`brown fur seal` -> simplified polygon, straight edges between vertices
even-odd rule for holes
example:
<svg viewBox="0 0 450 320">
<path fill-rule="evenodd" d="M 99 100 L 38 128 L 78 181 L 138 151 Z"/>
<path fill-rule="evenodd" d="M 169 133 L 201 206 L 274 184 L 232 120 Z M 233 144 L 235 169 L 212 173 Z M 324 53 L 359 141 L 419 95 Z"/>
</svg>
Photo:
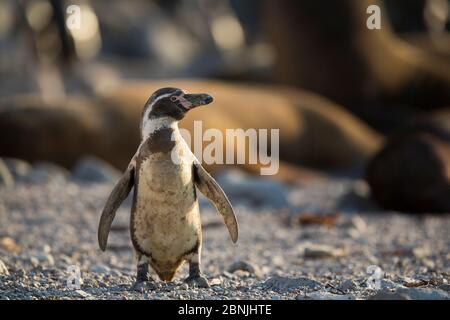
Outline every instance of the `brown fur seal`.
<svg viewBox="0 0 450 320">
<path fill-rule="evenodd" d="M 148 93 L 167 85 L 185 88 L 189 91 L 196 92 L 204 89 L 215 96 L 215 105 L 210 108 L 199 109 L 194 118 L 188 113 L 185 120 L 180 123 L 180 127 L 192 130 L 193 120 L 202 121 L 203 129 L 216 128 L 223 132 L 228 128 L 280 129 L 280 158 L 282 162 L 279 173 L 287 179 L 296 180 L 304 171 L 297 175 L 299 166 L 304 165 L 327 169 L 351 166 L 368 158 L 380 147 L 383 138 L 339 106 L 317 95 L 304 91 L 283 86 L 259 85 L 240 83 L 229 83 L 218 81 L 168 80 L 156 81 L 124 82 L 116 89 L 104 96 L 90 99 L 70 96 L 65 100 L 47 103 L 35 96 L 21 96 L 0 102 L 0 135 L 8 138 L 0 140 L 0 155 L 23 158 L 30 161 L 41 160 L 55 161 L 66 166 L 73 166 L 78 158 L 85 154 L 92 154 L 100 157 L 122 169 L 126 167 L 129 159 L 139 144 L 139 133 L 138 126 L 141 111 L 139 107 L 145 103 Z M 241 165 L 247 171 L 258 172 L 260 165 Z M 224 166 L 212 165 L 207 169 L 215 170 Z"/>
</svg>

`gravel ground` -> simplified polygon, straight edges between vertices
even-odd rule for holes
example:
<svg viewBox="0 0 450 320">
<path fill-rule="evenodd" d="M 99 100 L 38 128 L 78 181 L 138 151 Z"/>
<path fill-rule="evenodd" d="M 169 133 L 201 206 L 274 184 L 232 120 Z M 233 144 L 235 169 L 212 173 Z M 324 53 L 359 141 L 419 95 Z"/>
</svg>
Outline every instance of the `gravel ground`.
<svg viewBox="0 0 450 320">
<path fill-rule="evenodd" d="M 236 210 L 240 226 L 240 238 L 237 245 L 233 245 L 219 216 L 205 199 L 201 199 L 203 230 L 203 269 L 211 285 L 208 289 L 191 288 L 182 282 L 187 275 L 187 266 L 183 266 L 173 282 L 167 283 L 157 280 L 155 290 L 131 291 L 136 269 L 133 259 L 128 228 L 130 200 L 126 201 L 117 214 L 106 254 L 100 251 L 97 244 L 96 231 L 101 210 L 115 178 L 108 168 L 91 167 L 87 172 L 77 168 L 75 176 L 49 164 L 41 164 L 14 181 L 0 186 L 0 299 L 450 299 L 450 215 L 411 215 L 380 211 L 369 201 L 366 186 L 361 180 L 334 179 L 325 183 L 293 187 L 243 176 L 231 171 L 219 177 L 219 181 L 230 196 Z M 80 267 L 82 283 L 79 289 L 67 286 L 71 265 Z M 86 177 L 95 176 L 89 170 L 98 170 L 97 181 L 86 181 Z M 377 266 L 380 272 L 370 276 L 370 266 Z"/>
</svg>

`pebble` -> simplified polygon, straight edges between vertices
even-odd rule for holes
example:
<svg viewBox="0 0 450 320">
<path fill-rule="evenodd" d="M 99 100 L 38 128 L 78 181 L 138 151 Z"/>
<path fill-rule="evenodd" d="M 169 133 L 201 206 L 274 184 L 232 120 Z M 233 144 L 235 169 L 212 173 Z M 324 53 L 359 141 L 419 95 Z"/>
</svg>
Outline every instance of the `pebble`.
<svg viewBox="0 0 450 320">
<path fill-rule="evenodd" d="M 121 175 L 119 171 L 106 162 L 98 158 L 89 156 L 81 159 L 75 166 L 73 170 L 72 179 L 84 182 L 93 183 L 115 183 Z"/>
<path fill-rule="evenodd" d="M 309 259 L 316 259 L 333 258 L 337 258 L 345 256 L 346 254 L 345 250 L 340 248 L 335 248 L 330 246 L 324 245 L 310 245 L 305 247 L 304 246 L 303 256 L 304 258 Z"/>
<path fill-rule="evenodd" d="M 309 279 L 304 277 L 296 278 L 292 278 L 280 276 L 275 276 L 270 278 L 264 282 L 263 287 L 275 291 L 289 291 L 295 289 L 302 288 L 306 288 L 316 290 L 320 289 L 323 285 L 317 281 Z"/>
<path fill-rule="evenodd" d="M 387 291 L 386 290 L 384 291 L 380 291 L 373 295 L 368 298 L 368 300 L 410 300 L 410 297 L 407 295 L 403 293 Z"/>
<path fill-rule="evenodd" d="M 45 251 L 38 252 L 35 257 L 38 261 L 38 263 L 36 266 L 35 263 L 36 262 L 35 259 L 32 263 L 35 267 L 39 265 L 40 264 L 44 264 L 46 265 L 53 266 L 55 262 L 53 257 L 52 254 L 49 253 L 44 250 Z"/>
<path fill-rule="evenodd" d="M 90 294 L 80 289 L 75 291 L 78 295 L 79 295 L 85 298 L 87 298 L 91 296 Z"/>
<path fill-rule="evenodd" d="M 450 295 L 449 293 L 439 289 L 425 288 L 400 288 L 396 290 L 399 294 L 403 294 L 408 296 L 411 300 L 446 300 L 450 299 Z"/>
<path fill-rule="evenodd" d="M 1 259 L 0 261 L 0 275 L 9 275 L 9 272 L 5 264 Z"/>
<path fill-rule="evenodd" d="M 313 292 L 307 294 L 303 296 L 299 296 L 295 299 L 300 300 L 305 300 L 309 299 L 316 300 L 355 300 L 355 296 L 349 295 L 334 294 L 327 292 Z"/>
<path fill-rule="evenodd" d="M 210 286 L 218 286 L 222 284 L 222 282 L 221 278 L 214 278 L 209 281 Z"/>
<path fill-rule="evenodd" d="M 19 253 L 21 250 L 21 246 L 17 244 L 15 240 L 13 238 L 9 237 L 3 237 L 1 238 L 0 239 L 0 247 L 4 249 L 9 252 L 14 253 Z"/>
<path fill-rule="evenodd" d="M 92 266 L 91 269 L 92 272 L 100 274 L 106 274 L 110 272 L 110 268 L 108 266 L 104 265 L 97 264 L 97 265 Z"/>
<path fill-rule="evenodd" d="M 355 290 L 357 287 L 355 283 L 350 279 L 348 279 L 337 286 L 337 289 L 345 293 L 349 292 L 350 291 Z"/>
<path fill-rule="evenodd" d="M 254 264 L 241 260 L 233 262 L 228 269 L 228 272 L 233 273 L 237 271 L 244 271 L 257 276 L 261 276 L 261 272 L 258 266 Z"/>
<path fill-rule="evenodd" d="M 2 158 L 0 158 L 0 185 L 3 185 L 7 187 L 12 187 L 14 184 L 15 183 L 14 178 L 10 171 L 8 167 Z"/>
<path fill-rule="evenodd" d="M 450 284 L 443 284 L 438 287 L 438 288 L 444 291 L 450 292 Z"/>
</svg>

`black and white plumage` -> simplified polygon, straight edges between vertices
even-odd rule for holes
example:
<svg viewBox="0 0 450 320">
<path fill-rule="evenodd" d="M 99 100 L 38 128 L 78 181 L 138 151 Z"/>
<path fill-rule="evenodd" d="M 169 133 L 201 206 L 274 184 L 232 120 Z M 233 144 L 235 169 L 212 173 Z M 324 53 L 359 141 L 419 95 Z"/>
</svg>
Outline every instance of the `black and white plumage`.
<svg viewBox="0 0 450 320">
<path fill-rule="evenodd" d="M 206 94 L 190 94 L 176 88 L 163 88 L 156 91 L 147 101 L 142 114 L 141 130 L 142 138 L 141 143 L 129 166 L 112 191 L 106 203 L 99 224 L 98 239 L 101 250 L 106 250 L 108 236 L 116 211 L 134 186 L 134 193 L 130 224 L 131 237 L 138 261 L 137 285 L 148 279 L 148 266 L 150 265 L 162 280 L 170 281 L 184 261 L 188 261 L 190 267 L 188 280 L 200 286 L 208 286 L 207 280 L 201 275 L 200 260 L 202 241 L 202 234 L 198 201 L 196 191 L 197 189 L 212 201 L 223 218 L 233 242 L 238 240 L 238 225 L 233 209 L 225 194 L 218 184 L 198 162 L 179 132 L 178 123 L 190 109 L 212 102 L 212 97 Z M 174 162 L 174 154 L 179 157 Z"/>
</svg>

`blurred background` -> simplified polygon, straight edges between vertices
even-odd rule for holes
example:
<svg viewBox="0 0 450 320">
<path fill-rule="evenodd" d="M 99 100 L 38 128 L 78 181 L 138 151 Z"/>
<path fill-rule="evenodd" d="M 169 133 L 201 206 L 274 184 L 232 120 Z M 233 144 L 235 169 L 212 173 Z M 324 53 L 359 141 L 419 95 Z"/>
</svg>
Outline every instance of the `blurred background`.
<svg viewBox="0 0 450 320">
<path fill-rule="evenodd" d="M 345 0 L 341 1 L 247 0 L 215 1 L 211 0 L 121 1 L 117 0 L 75 1 L 41 0 L 26 1 L 0 0 L 0 156 L 31 161 L 51 161 L 70 168 L 85 154 L 93 154 L 122 169 L 138 144 L 138 117 L 146 97 L 169 80 L 201 78 L 203 82 L 190 84 L 194 89 L 206 87 L 220 97 L 231 97 L 236 108 L 251 111 L 233 115 L 230 126 L 280 128 L 291 118 L 293 109 L 298 120 L 290 132 L 281 135 L 281 159 L 283 163 L 280 179 L 291 180 L 323 174 L 357 175 L 366 179 L 377 202 L 386 208 L 417 212 L 450 212 L 450 36 L 450 4 L 448 0 L 373 1 Z M 365 24 L 368 18 L 367 7 L 376 3 L 381 9 L 381 29 L 369 30 Z M 80 27 L 68 28 L 69 20 L 80 13 Z M 118 130 L 122 138 L 107 135 L 112 127 Z M 271 109 L 272 122 L 261 115 Z M 226 126 L 213 121 L 210 126 Z M 64 145 L 71 143 L 72 147 L 69 151 Z M 69 8 L 76 4 L 80 10 Z"/>
<path fill-rule="evenodd" d="M 263 299 L 450 299 L 450 0 L 0 0 L 0 299 L 16 299 L 189 299 L 234 298 Z M 203 271 L 213 287 L 202 290 L 184 289 L 181 282 L 188 272 L 182 269 L 175 283 L 157 283 L 158 289 L 142 293 L 128 290 L 136 275 L 129 233 L 130 196 L 119 209 L 110 233 L 108 251 L 101 254 L 97 244 L 97 223 L 105 201 L 140 144 L 139 124 L 143 107 L 154 90 L 169 86 L 214 96 L 214 103 L 188 113 L 179 125 L 192 131 L 193 121 L 200 120 L 204 129 L 279 129 L 279 172 L 272 176 L 260 176 L 264 163 L 233 165 L 203 165 L 214 175 L 234 206 L 239 223 L 239 243 L 233 246 L 218 214 L 205 198 L 199 196 L 203 233 Z M 80 265 L 84 284 L 76 291 L 66 289 L 67 268 Z M 382 277 L 380 291 L 372 290 L 369 266 L 378 268 Z M 234 155 L 255 146 L 244 140 L 235 144 Z M 381 29 L 368 29 L 368 25 L 379 19 Z M 380 15 L 368 10 L 371 5 L 378 5 Z"/>
</svg>

